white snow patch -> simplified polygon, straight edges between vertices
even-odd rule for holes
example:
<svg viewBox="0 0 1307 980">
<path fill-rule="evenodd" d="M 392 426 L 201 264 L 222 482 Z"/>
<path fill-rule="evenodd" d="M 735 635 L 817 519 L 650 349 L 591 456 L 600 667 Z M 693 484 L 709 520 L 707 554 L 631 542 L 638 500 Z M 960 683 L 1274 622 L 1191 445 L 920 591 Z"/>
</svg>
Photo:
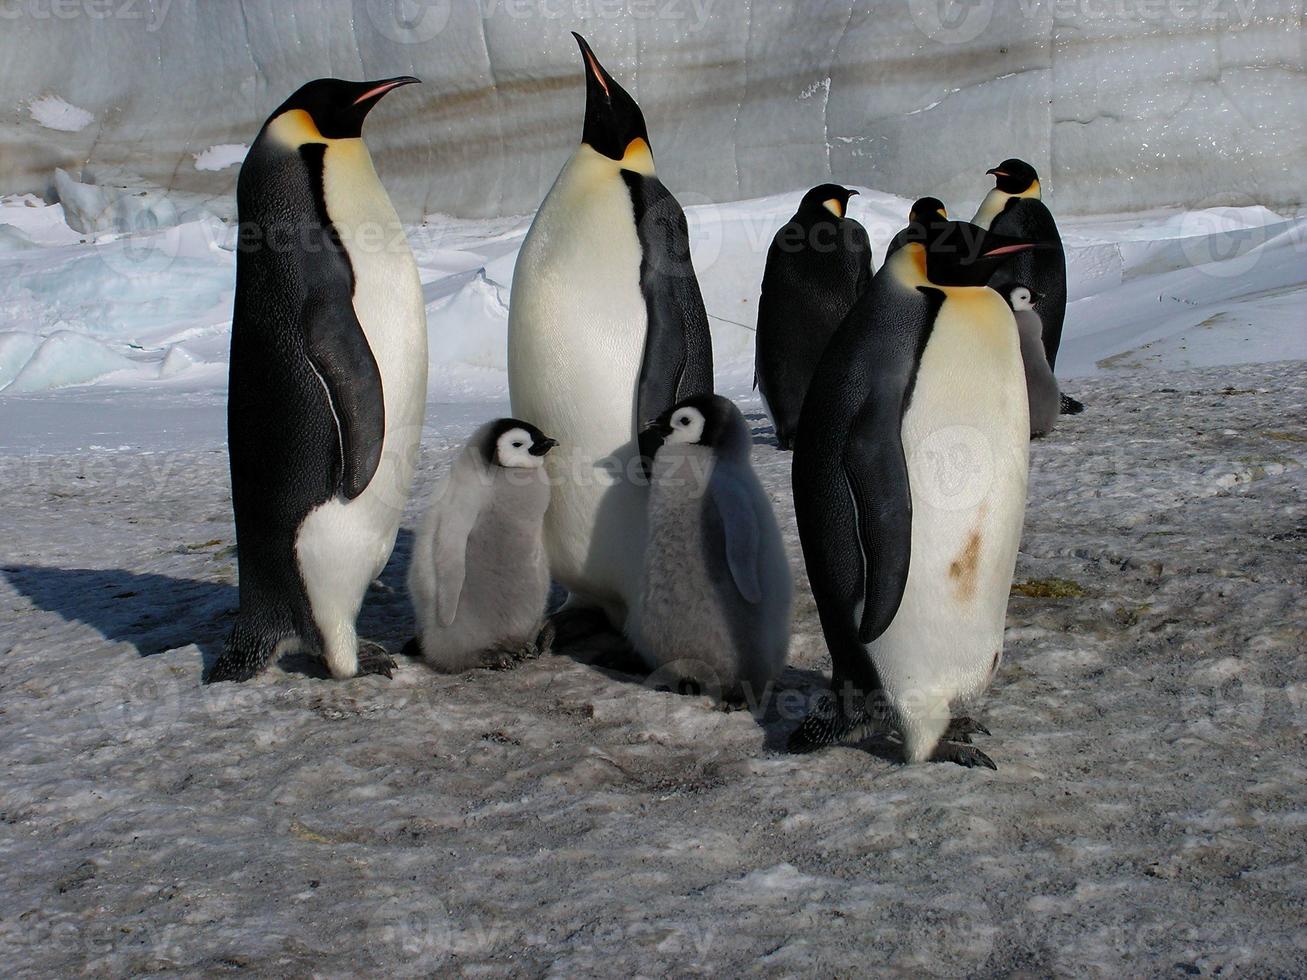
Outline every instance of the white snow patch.
<svg viewBox="0 0 1307 980">
<path fill-rule="evenodd" d="M 199 153 L 193 155 L 195 169 L 199 171 L 220 171 L 242 163 L 249 149 L 249 144 L 239 143 L 237 144 L 219 144 L 211 146 Z"/>
<path fill-rule="evenodd" d="M 40 125 L 48 129 L 65 132 L 80 132 L 93 122 L 95 117 L 92 113 L 69 103 L 63 99 L 52 94 L 47 94 L 31 101 L 28 105 L 28 111 L 31 118 Z"/>
</svg>

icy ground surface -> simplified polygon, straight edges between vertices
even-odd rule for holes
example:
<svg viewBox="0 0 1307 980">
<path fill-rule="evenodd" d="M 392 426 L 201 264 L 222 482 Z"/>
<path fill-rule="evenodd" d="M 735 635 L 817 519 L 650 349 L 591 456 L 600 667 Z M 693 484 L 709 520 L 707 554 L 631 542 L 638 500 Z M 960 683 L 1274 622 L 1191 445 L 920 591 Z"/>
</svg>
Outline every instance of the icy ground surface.
<svg viewBox="0 0 1307 980">
<path fill-rule="evenodd" d="M 894 764 L 879 743 L 792 758 L 778 748 L 829 667 L 795 539 L 787 466 L 755 401 L 742 402 L 755 431 L 754 460 L 776 502 L 798 580 L 793 651 L 781 698 L 762 714 L 717 712 L 703 699 L 650 690 L 635 679 L 554 656 L 513 670 L 442 677 L 407 662 L 392 680 L 322 681 L 304 661 L 287 661 L 248 685 L 199 686 L 237 604 L 221 398 L 100 393 L 0 400 L 4 532 L 0 540 L 0 949 L 7 972 L 53 975 L 246 971 L 279 976 L 495 972 L 526 976 L 813 974 L 1301 975 L 1307 962 L 1307 679 L 1305 675 L 1307 387 L 1301 362 L 1171 371 L 1129 371 L 1078 380 L 1089 409 L 1034 445 L 1026 534 L 1011 604 L 1004 665 L 978 713 L 994 734 L 983 742 L 999 771 Z M 392 564 L 368 597 L 360 630 L 396 649 L 413 629 L 401 586 L 421 499 L 490 405 L 432 406 L 416 493 Z M 10 436 L 30 419 L 30 441 Z"/>
<path fill-rule="evenodd" d="M 31 196 L 0 198 L 0 398 L 86 384 L 167 392 L 220 392 L 225 388 L 235 262 L 233 228 L 184 195 L 169 195 L 124 175 L 117 186 L 82 184 L 61 173 L 62 205 L 47 206 Z M 1307 358 L 1302 311 L 1307 305 L 1307 217 L 1250 206 L 1064 220 L 1071 297 L 1058 369 L 1065 378 L 1109 371 Z M 449 402 L 506 399 L 506 326 L 514 264 L 530 217 L 471 220 L 432 216 L 409 232 L 427 300 L 431 400 Z M 761 279 L 771 238 L 796 208 L 802 190 L 758 199 L 687 207 L 694 261 L 712 326 L 718 387 L 747 389 L 752 373 L 753 335 Z M 849 212 L 869 229 L 878 268 L 889 240 L 905 223 L 910 201 L 864 188 Z"/>
</svg>

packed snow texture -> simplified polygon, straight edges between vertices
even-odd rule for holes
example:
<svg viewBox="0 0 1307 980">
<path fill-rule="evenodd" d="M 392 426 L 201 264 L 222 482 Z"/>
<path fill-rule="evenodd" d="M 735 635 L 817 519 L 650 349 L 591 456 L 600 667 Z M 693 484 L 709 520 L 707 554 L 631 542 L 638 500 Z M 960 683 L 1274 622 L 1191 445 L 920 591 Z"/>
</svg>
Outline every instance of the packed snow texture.
<svg viewBox="0 0 1307 980">
<path fill-rule="evenodd" d="M 0 395 L 95 382 L 213 391 L 225 385 L 234 276 L 234 230 L 196 196 L 166 193 L 124 173 L 104 173 L 89 185 L 60 170 L 63 205 L 46 205 L 30 195 L 0 200 Z M 1071 298 L 1058 368 L 1064 378 L 1137 367 L 1205 365 L 1307 357 L 1301 310 L 1307 305 L 1307 219 L 1250 207 L 1064 220 Z M 433 401 L 501 400 L 506 394 L 506 330 L 513 266 L 530 218 L 466 219 L 433 216 L 409 232 L 428 305 L 430 396 Z M 709 313 L 720 388 L 746 387 L 751 378 L 756 307 L 766 255 L 775 231 L 794 212 L 801 190 L 749 201 L 688 207 L 694 261 Z M 890 238 L 905 222 L 910 201 L 864 188 L 849 211 L 868 228 L 878 266 Z"/>
<path fill-rule="evenodd" d="M 933 193 L 963 213 L 980 200 L 983 170 L 1014 154 L 1035 163 L 1058 214 L 1262 203 L 1276 208 L 1299 205 L 1307 178 L 1306 92 L 1301 0 L 1168 0 L 1164 3 L 1031 0 L 768 3 L 745 0 L 631 0 L 555 3 L 544 0 L 299 0 L 273 3 L 148 0 L 102 4 L 17 0 L 4 6 L 0 44 L 0 87 L 10 107 L 0 114 L 0 192 L 48 193 L 54 168 L 125 168 L 169 189 L 215 197 L 231 193 L 236 169 L 198 170 L 191 161 L 211 147 L 249 142 L 266 116 L 303 82 L 323 74 L 362 79 L 415 73 L 427 84 L 387 97 L 367 125 L 381 173 L 407 221 L 435 212 L 475 217 L 527 213 L 536 207 L 580 134 L 584 88 L 571 28 L 588 34 L 600 58 L 644 106 L 662 178 L 686 204 L 752 198 L 833 179 L 910 197 Z"/>
<path fill-rule="evenodd" d="M 780 748 L 830 669 L 795 535 L 788 469 L 755 399 L 741 400 L 754 432 L 753 460 L 779 514 L 796 583 L 794 644 L 778 697 L 767 710 L 732 712 L 558 655 L 499 672 L 441 676 L 406 660 L 394 678 L 331 682 L 292 658 L 247 685 L 199 685 L 236 611 L 236 567 L 220 394 L 89 388 L 0 401 L 0 480 L 6 498 L 0 546 L 0 953 L 10 976 L 139 975 L 376 976 L 1300 976 L 1307 949 L 1303 831 L 1307 815 L 1306 589 L 1307 395 L 1301 363 L 1097 375 L 1076 389 L 1090 408 L 1032 445 L 1030 499 L 1000 673 L 979 711 L 998 772 L 945 765 L 901 766 L 883 741 L 796 758 Z M 413 631 L 402 583 L 423 501 L 473 427 L 504 405 L 431 406 L 416 486 L 393 562 L 367 596 L 360 631 L 396 649 Z"/>
</svg>

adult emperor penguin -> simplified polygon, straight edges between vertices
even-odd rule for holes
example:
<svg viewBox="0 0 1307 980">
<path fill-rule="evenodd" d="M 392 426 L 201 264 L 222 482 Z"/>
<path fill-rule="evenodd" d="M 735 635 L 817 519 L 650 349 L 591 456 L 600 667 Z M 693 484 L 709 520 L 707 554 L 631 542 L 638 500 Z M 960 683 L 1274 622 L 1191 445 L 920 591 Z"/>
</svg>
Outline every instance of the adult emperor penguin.
<svg viewBox="0 0 1307 980">
<path fill-rule="evenodd" d="M 445 482 L 434 492 L 410 565 L 409 588 L 419 629 L 416 651 L 436 670 L 452 673 L 479 666 L 500 667 L 548 651 L 550 631 L 543 621 L 550 580 L 540 534 L 551 491 L 543 469 L 544 458 L 557 443 L 528 422 L 506 417 L 484 424 L 456 459 Z"/>
<path fill-rule="evenodd" d="M 970 766 L 994 764 L 968 741 L 982 727 L 967 719 L 950 719 L 951 706 L 984 690 L 1000 662 L 1006 605 L 1023 522 L 1028 466 L 1029 425 L 1025 384 L 1013 315 L 1002 298 L 985 284 L 996 268 L 1032 245 L 935 216 L 888 260 L 829 345 L 805 402 L 792 470 L 796 515 L 806 566 L 833 664 L 833 688 L 791 738 L 792 749 L 803 751 L 849 738 L 886 721 L 900 733 L 906 761 L 947 760 Z"/>
<path fill-rule="evenodd" d="M 385 94 L 418 80 L 408 76 L 368 82 L 321 79 L 306 84 L 273 113 L 256 138 L 239 174 L 237 194 L 240 227 L 229 380 L 228 435 L 239 566 L 240 612 L 207 681 L 244 680 L 261 671 L 280 650 L 299 645 L 320 656 L 335 679 L 390 671 L 394 663 L 381 647 L 358 642 L 354 624 L 366 589 L 390 556 L 411 481 L 424 409 L 427 371 L 425 311 L 417 270 L 400 223 L 360 135 L 365 116 Z"/>
<path fill-rule="evenodd" d="M 984 198 L 973 220 L 974 225 L 1008 236 L 1045 243 L 1050 247 L 1030 251 L 1001 266 L 990 284 L 1002 293 L 1007 285 L 1017 282 L 1027 285 L 1039 298 L 1036 310 L 1043 325 L 1043 341 L 1049 366 L 1054 368 L 1064 321 L 1067 295 L 1065 255 L 1055 221 L 1041 198 L 1041 188 L 1036 170 L 1027 162 L 1017 159 L 1009 159 L 985 172 L 995 177 L 995 185 Z"/>
<path fill-rule="evenodd" d="M 771 503 L 750 464 L 750 431 L 737 406 L 721 396 L 708 395 L 684 399 L 657 420 L 652 429 L 658 446 L 653 458 L 648 537 L 641 590 L 627 623 L 627 636 L 650 670 L 670 681 L 696 680 L 726 702 L 758 704 L 784 665 L 790 640 L 792 577 Z"/>
<path fill-rule="evenodd" d="M 708 322 L 690 255 L 686 218 L 680 206 L 656 176 L 644 118 L 637 104 L 605 70 L 581 35 L 576 35 L 586 75 L 586 108 L 582 140 L 544 200 L 525 239 L 515 267 L 508 331 L 508 371 L 513 415 L 531 420 L 561 442 L 546 462 L 554 487 L 543 533 L 552 576 L 571 592 L 571 608 L 598 607 L 620 631 L 639 580 L 647 490 L 639 461 L 637 433 L 683 397 L 712 392 L 712 357 Z"/>
<path fill-rule="evenodd" d="M 1042 327 L 1034 306 L 1037 299 L 1026 285 L 1015 283 L 1005 287 L 1002 293 L 1013 313 L 1018 329 L 1029 402 L 1031 436 L 1036 437 L 1046 435 L 1056 424 L 1060 408 L 1060 393 L 1058 383 L 1046 359 L 1042 342 Z"/>
<path fill-rule="evenodd" d="M 872 268 L 870 239 L 862 225 L 846 215 L 849 198 L 858 192 L 835 184 L 822 184 L 806 192 L 795 214 L 775 235 L 767 257 L 758 309 L 755 366 L 756 384 L 774 424 L 780 449 L 791 450 L 803 399 L 826 344 L 856 300 L 870 284 Z"/>
<path fill-rule="evenodd" d="M 886 261 L 906 243 L 915 237 L 919 240 L 913 227 L 938 218 L 947 220 L 948 216 L 946 206 L 936 197 L 923 197 L 914 202 L 909 211 L 908 225 L 892 238 L 887 248 Z"/>
</svg>

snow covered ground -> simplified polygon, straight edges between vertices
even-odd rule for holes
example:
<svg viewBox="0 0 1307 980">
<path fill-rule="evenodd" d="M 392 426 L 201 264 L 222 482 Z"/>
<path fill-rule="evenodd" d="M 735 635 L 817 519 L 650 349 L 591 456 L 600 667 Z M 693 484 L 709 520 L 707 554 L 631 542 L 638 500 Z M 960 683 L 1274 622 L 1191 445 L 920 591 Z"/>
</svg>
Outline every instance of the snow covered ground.
<svg viewBox="0 0 1307 980">
<path fill-rule="evenodd" d="M 829 668 L 795 536 L 787 466 L 748 387 L 754 307 L 766 244 L 799 195 L 692 209 L 697 267 L 714 324 L 721 388 L 739 399 L 755 430 L 755 462 L 776 504 L 798 579 L 794 645 L 781 696 L 763 711 L 729 713 L 560 656 L 512 670 L 443 678 L 407 662 L 394 678 L 330 683 L 293 658 L 248 685 L 199 686 L 236 608 L 236 580 L 222 413 L 232 267 L 227 226 L 209 216 L 125 237 L 71 232 L 58 208 L 7 198 L 0 210 L 0 609 L 0 948 L 10 973 L 53 975 L 249 971 L 262 975 L 501 973 L 524 976 L 706 974 L 1297 975 L 1307 963 L 1307 667 L 1307 402 L 1304 219 L 1252 207 L 1068 223 L 1073 298 L 1060 366 L 1088 410 L 1033 446 L 1031 494 L 1001 673 L 979 712 L 995 735 L 984 741 L 998 772 L 896 765 L 878 742 L 798 759 L 779 750 Z M 401 585 L 422 500 L 473 427 L 504 408 L 503 333 L 512 263 L 527 221 L 431 221 L 412 232 L 431 312 L 432 386 L 418 484 L 393 561 L 367 599 L 360 631 L 397 649 L 413 628 Z M 853 203 L 881 252 L 908 202 L 867 191 Z"/>
</svg>

